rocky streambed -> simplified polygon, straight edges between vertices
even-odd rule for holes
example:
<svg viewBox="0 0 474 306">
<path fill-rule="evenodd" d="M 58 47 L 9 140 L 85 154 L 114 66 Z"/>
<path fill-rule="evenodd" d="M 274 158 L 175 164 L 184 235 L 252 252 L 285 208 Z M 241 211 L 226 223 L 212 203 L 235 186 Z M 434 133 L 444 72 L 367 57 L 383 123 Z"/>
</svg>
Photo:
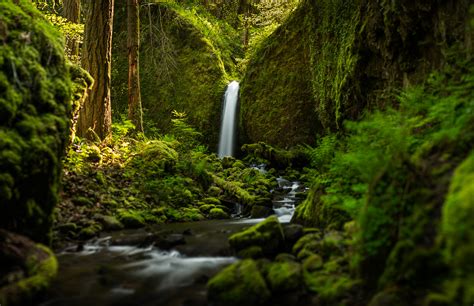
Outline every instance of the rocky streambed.
<svg viewBox="0 0 474 306">
<path fill-rule="evenodd" d="M 103 234 L 98 238 L 79 244 L 70 245 L 59 251 L 57 255 L 60 266 L 58 276 L 48 293 L 48 300 L 41 306 L 79 305 L 208 305 L 206 285 L 209 279 L 225 267 L 238 260 L 231 250 L 228 240 L 230 236 L 262 221 L 263 218 L 243 218 L 237 215 L 232 220 L 212 220 L 197 222 L 165 224 L 140 229 L 126 230 Z M 297 192 L 305 192 L 299 183 L 278 179 L 279 187 L 273 192 L 274 211 L 282 224 L 289 223 L 298 199 Z"/>
</svg>

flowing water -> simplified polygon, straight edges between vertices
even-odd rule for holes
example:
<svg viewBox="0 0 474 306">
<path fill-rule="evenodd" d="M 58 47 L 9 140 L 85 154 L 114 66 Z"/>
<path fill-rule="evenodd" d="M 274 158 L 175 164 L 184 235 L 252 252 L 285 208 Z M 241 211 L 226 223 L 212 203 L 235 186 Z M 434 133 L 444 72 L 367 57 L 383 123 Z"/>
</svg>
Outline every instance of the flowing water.
<svg viewBox="0 0 474 306">
<path fill-rule="evenodd" d="M 156 305 L 179 306 L 191 305 L 196 306 L 207 305 L 206 284 L 209 279 L 223 268 L 237 260 L 232 254 L 228 244 L 228 236 L 263 220 L 257 219 L 240 218 L 231 220 L 215 220 L 198 222 L 166 224 L 142 229 L 118 231 L 90 241 L 83 245 L 71 245 L 57 254 L 60 265 L 58 276 L 52 285 L 49 294 L 49 300 L 40 306 L 92 306 L 96 305 L 107 306 L 147 306 Z M 279 187 L 274 192 L 274 210 L 283 224 L 290 221 L 297 200 L 296 192 L 305 190 L 297 183 L 278 178 Z"/>
<path fill-rule="evenodd" d="M 222 116 L 220 134 L 218 152 L 218 156 L 222 158 L 226 156 L 233 156 L 235 151 L 236 137 L 237 126 L 239 83 L 233 80 L 227 87 L 224 98 Z"/>
</svg>

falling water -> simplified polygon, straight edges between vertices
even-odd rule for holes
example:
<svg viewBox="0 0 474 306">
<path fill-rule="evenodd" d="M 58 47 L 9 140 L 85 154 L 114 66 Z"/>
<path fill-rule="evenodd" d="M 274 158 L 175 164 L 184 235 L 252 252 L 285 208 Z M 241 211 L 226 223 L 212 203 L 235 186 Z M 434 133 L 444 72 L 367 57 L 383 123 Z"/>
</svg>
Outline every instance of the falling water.
<svg viewBox="0 0 474 306">
<path fill-rule="evenodd" d="M 237 127 L 237 121 L 236 119 L 238 107 L 238 103 L 239 83 L 233 80 L 228 86 L 224 97 L 224 101 L 219 142 L 218 155 L 221 159 L 226 156 L 233 156 L 234 152 L 234 148 L 236 139 L 235 138 Z"/>
</svg>

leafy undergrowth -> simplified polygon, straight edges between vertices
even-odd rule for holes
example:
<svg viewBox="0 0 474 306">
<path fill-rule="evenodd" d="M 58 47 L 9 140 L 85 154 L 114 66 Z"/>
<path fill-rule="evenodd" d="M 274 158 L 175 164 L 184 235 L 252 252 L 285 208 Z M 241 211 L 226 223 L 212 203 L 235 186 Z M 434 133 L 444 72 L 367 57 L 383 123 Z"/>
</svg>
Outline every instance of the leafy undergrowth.
<svg viewBox="0 0 474 306">
<path fill-rule="evenodd" d="M 448 258 L 445 243 L 449 241 L 457 241 L 456 249 L 472 242 L 467 229 L 472 227 L 472 223 L 466 220 L 453 224 L 451 220 L 456 220 L 472 209 L 472 201 L 456 202 L 456 211 L 445 208 L 455 196 L 448 196 L 450 185 L 457 182 L 453 179 L 454 170 L 472 153 L 474 136 L 474 65 L 470 57 L 455 52 L 443 71 L 433 73 L 424 84 L 409 88 L 399 93 L 399 107 L 367 114 L 361 122 L 346 122 L 346 135 L 330 135 L 320 140 L 317 148 L 308 151 L 311 157 L 313 169 L 309 176 L 313 178 L 313 186 L 307 199 L 297 210 L 295 219 L 307 225 L 315 226 L 323 230 L 341 230 L 345 223 L 352 220 L 356 221 L 353 246 L 354 252 L 350 263 L 352 276 L 363 279 L 368 290 L 379 293 L 373 297 L 373 303 L 394 296 L 401 301 L 411 301 L 421 305 L 462 305 L 473 292 L 468 291 L 468 278 L 462 273 L 447 272 L 460 268 Z M 450 237 L 443 236 L 443 230 L 449 222 Z M 426 293 L 444 291 L 441 295 L 432 296 Z M 472 264 L 462 266 L 467 270 L 472 269 Z M 473 254 L 466 248 L 463 252 Z M 457 187 L 451 186 L 451 193 Z"/>
<path fill-rule="evenodd" d="M 126 121 L 113 125 L 113 139 L 106 143 L 94 143 L 79 139 L 74 142 L 64 163 L 63 180 L 63 188 L 55 226 L 55 238 L 57 245 L 69 239 L 76 240 L 88 239 L 104 231 L 139 227 L 167 222 L 182 222 L 229 218 L 234 212 L 237 202 L 243 205 L 245 214 L 250 215 L 253 206 L 265 206 L 271 208 L 272 203 L 270 190 L 276 186 L 276 169 L 263 173 L 233 158 L 220 159 L 213 153 L 209 153 L 199 140 L 203 136 L 187 124 L 185 115 L 175 112 L 172 132 L 166 135 L 148 138 L 140 134 L 134 136 L 132 123 Z"/>
</svg>

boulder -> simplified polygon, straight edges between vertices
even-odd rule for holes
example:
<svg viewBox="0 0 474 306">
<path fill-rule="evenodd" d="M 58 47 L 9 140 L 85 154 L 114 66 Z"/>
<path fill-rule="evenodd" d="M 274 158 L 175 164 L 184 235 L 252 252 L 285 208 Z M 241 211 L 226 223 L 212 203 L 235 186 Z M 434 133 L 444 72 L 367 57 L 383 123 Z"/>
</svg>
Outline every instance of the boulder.
<svg viewBox="0 0 474 306">
<path fill-rule="evenodd" d="M 269 300 L 271 295 L 263 277 L 259 270 L 256 262 L 250 259 L 248 259 L 233 264 L 223 270 L 210 280 L 207 285 L 208 289 L 208 297 L 210 304 L 218 306 L 223 305 L 227 306 L 250 305 L 255 306 L 264 304 Z"/>
<path fill-rule="evenodd" d="M 279 253 L 279 252 L 284 246 L 284 236 L 282 227 L 277 217 L 275 216 L 271 216 L 257 225 L 253 226 L 242 232 L 236 233 L 229 238 L 229 242 L 232 248 L 237 252 L 252 246 L 261 246 L 264 256 L 271 257 Z"/>
</svg>

